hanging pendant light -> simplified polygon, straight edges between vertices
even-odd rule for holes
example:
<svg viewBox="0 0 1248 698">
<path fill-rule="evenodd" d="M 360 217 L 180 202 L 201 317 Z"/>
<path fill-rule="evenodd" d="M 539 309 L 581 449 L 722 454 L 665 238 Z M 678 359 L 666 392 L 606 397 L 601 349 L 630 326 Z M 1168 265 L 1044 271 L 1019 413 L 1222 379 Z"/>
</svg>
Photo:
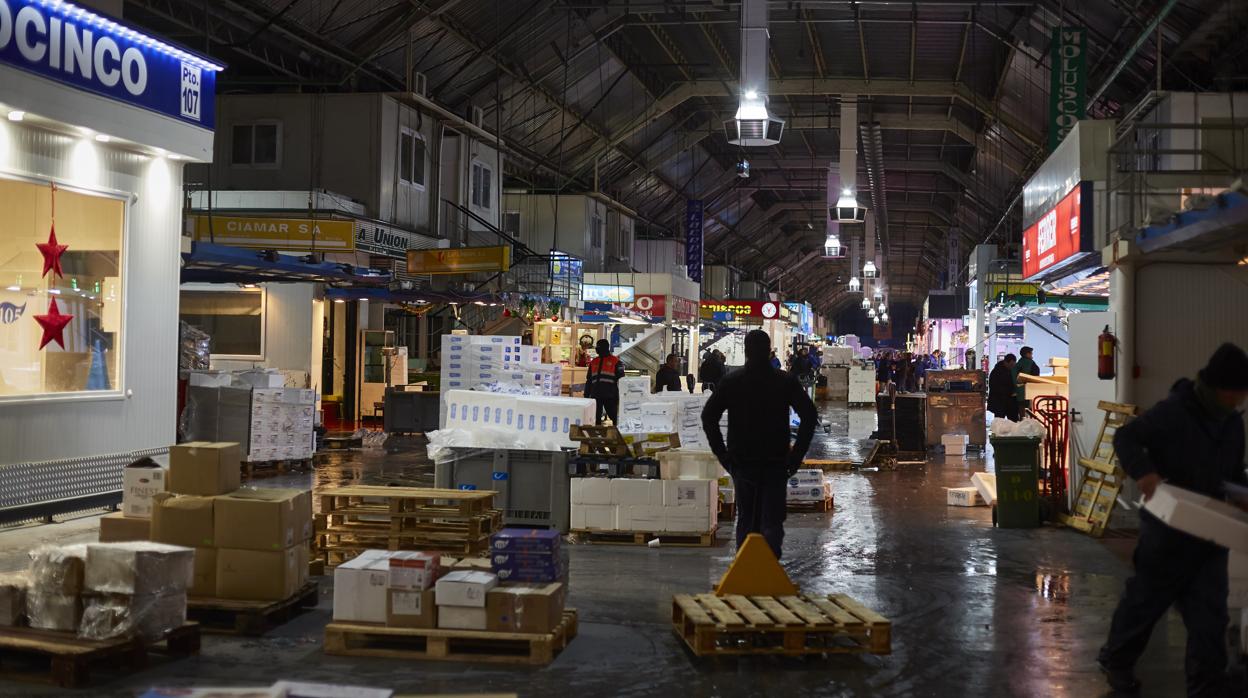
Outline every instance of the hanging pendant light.
<svg viewBox="0 0 1248 698">
<path fill-rule="evenodd" d="M 877 274 L 877 269 L 875 263 L 868 259 L 863 266 L 863 278 L 869 279 L 876 278 Z"/>
<path fill-rule="evenodd" d="M 880 315 L 880 320 L 884 323 L 888 323 L 889 321 L 889 316 L 887 312 L 885 312 Z"/>
<path fill-rule="evenodd" d="M 887 310 L 886 304 L 882 301 L 881 301 L 878 306 L 878 312 L 882 314 L 886 312 Z"/>
<path fill-rule="evenodd" d="M 874 318 L 877 316 L 874 308 L 869 308 L 867 312 L 868 317 Z"/>
<path fill-rule="evenodd" d="M 864 310 L 871 310 L 871 300 L 864 297 L 861 308 Z"/>
<path fill-rule="evenodd" d="M 874 316 L 873 319 L 874 324 L 878 325 L 881 324 L 881 318 L 878 316 Z"/>
<path fill-rule="evenodd" d="M 880 302 L 883 298 L 883 292 L 881 288 L 877 285 L 873 293 L 873 299 Z"/>
<path fill-rule="evenodd" d="M 841 244 L 838 236 L 833 233 L 829 233 L 825 241 L 824 252 L 824 257 L 841 257 Z"/>
<path fill-rule="evenodd" d="M 848 287 L 849 291 L 855 293 L 859 292 L 861 289 L 861 284 L 857 276 L 852 276 L 849 282 Z"/>
</svg>

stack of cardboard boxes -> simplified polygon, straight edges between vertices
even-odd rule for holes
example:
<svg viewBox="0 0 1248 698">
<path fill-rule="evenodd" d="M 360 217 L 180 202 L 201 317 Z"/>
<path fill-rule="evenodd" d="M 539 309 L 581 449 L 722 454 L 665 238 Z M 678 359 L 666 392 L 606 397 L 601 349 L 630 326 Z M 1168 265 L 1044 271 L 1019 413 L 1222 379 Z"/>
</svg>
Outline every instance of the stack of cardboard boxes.
<svg viewBox="0 0 1248 698">
<path fill-rule="evenodd" d="M 571 479 L 571 529 L 576 530 L 601 531 L 630 531 L 650 533 L 706 533 L 714 530 L 717 524 L 718 504 L 718 481 L 714 479 L 660 480 L 625 478 L 584 477 Z"/>
<path fill-rule="evenodd" d="M 799 469 L 788 481 L 786 497 L 786 501 L 795 503 L 820 502 L 832 497 L 831 484 L 825 477 L 823 471 L 819 469 Z"/>
<path fill-rule="evenodd" d="M 106 515 L 100 519 L 99 542 L 118 542 L 150 540 L 150 523 L 154 496 L 167 490 L 167 469 L 150 459 L 142 459 L 127 466 L 123 471 L 123 499 L 121 511 Z"/>
<path fill-rule="evenodd" d="M 314 421 L 315 417 L 316 391 L 308 389 L 280 388 L 265 388 L 257 387 L 252 390 L 248 449 L 244 459 L 249 462 L 264 462 L 278 460 L 311 458 L 315 449 Z"/>
<path fill-rule="evenodd" d="M 282 600 L 295 594 L 307 580 L 308 544 L 312 534 L 311 497 L 308 491 L 288 489 L 240 489 L 240 452 L 238 444 L 197 442 L 171 447 L 168 492 L 154 496 L 151 532 L 152 540 L 196 549 L 190 596 L 250 600 Z"/>
</svg>

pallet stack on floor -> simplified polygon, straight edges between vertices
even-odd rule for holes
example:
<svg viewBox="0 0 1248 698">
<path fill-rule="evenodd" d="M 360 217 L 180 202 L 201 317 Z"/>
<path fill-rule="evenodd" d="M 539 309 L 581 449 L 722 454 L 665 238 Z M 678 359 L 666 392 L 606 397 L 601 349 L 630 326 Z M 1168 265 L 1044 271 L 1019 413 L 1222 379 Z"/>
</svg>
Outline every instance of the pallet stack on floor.
<svg viewBox="0 0 1248 698">
<path fill-rule="evenodd" d="M 576 633 L 576 611 L 565 609 L 567 568 L 558 531 L 505 529 L 491 536 L 490 559 L 452 560 L 434 552 L 368 550 L 335 569 L 334 621 L 325 628 L 325 652 L 334 655 L 537 664 L 549 663 Z"/>
<path fill-rule="evenodd" d="M 368 550 L 416 550 L 462 556 L 485 556 L 488 552 L 490 536 L 501 527 L 502 513 L 493 508 L 494 491 L 368 486 L 348 486 L 317 490 L 316 495 L 320 502 L 320 510 L 315 518 L 317 555 L 322 558 L 327 568 L 333 568 Z"/>
<path fill-rule="evenodd" d="M 830 482 L 826 478 L 822 469 L 799 469 L 788 481 L 786 496 L 787 507 L 790 511 L 809 512 L 826 512 L 831 510 L 833 506 L 833 496 Z"/>
</svg>

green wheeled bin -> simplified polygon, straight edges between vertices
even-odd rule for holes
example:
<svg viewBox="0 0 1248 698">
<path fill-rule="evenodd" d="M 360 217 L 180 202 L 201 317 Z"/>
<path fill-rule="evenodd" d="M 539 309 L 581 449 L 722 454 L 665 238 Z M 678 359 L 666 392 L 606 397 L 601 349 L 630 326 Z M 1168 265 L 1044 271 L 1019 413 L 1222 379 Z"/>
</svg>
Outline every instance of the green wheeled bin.
<svg viewBox="0 0 1248 698">
<path fill-rule="evenodd" d="M 1037 437 L 991 437 L 990 441 L 994 449 L 997 487 L 996 523 L 1001 528 L 1027 528 L 1038 527 L 1041 523 L 1041 513 L 1039 491 L 1039 472 L 1041 439 Z"/>
</svg>

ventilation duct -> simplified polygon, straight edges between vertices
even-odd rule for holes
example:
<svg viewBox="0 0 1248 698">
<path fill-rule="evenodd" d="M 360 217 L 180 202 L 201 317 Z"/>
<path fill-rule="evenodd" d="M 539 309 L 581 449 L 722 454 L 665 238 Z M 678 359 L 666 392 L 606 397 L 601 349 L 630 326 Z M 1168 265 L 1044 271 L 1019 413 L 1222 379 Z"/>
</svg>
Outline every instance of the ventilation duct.
<svg viewBox="0 0 1248 698">
<path fill-rule="evenodd" d="M 861 124 L 861 130 L 864 162 L 871 196 L 872 210 L 875 217 L 877 231 L 882 248 L 888 248 L 888 224 L 885 188 L 882 132 L 879 123 Z"/>
<path fill-rule="evenodd" d="M 767 110 L 768 65 L 769 53 L 768 0 L 743 0 L 741 8 L 741 41 L 740 74 L 738 83 L 739 95 L 739 107 L 733 119 L 723 122 L 726 137 L 730 144 L 741 146 L 769 146 L 779 144 L 782 135 L 784 122 L 771 116 Z"/>
<path fill-rule="evenodd" d="M 856 196 L 857 156 L 857 95 L 847 94 L 841 96 L 841 117 L 839 131 L 840 146 L 839 153 L 839 191 L 833 188 L 831 173 L 829 173 L 827 198 L 829 205 L 829 218 L 844 223 L 858 223 L 864 221 L 866 210 L 858 204 Z"/>
</svg>

